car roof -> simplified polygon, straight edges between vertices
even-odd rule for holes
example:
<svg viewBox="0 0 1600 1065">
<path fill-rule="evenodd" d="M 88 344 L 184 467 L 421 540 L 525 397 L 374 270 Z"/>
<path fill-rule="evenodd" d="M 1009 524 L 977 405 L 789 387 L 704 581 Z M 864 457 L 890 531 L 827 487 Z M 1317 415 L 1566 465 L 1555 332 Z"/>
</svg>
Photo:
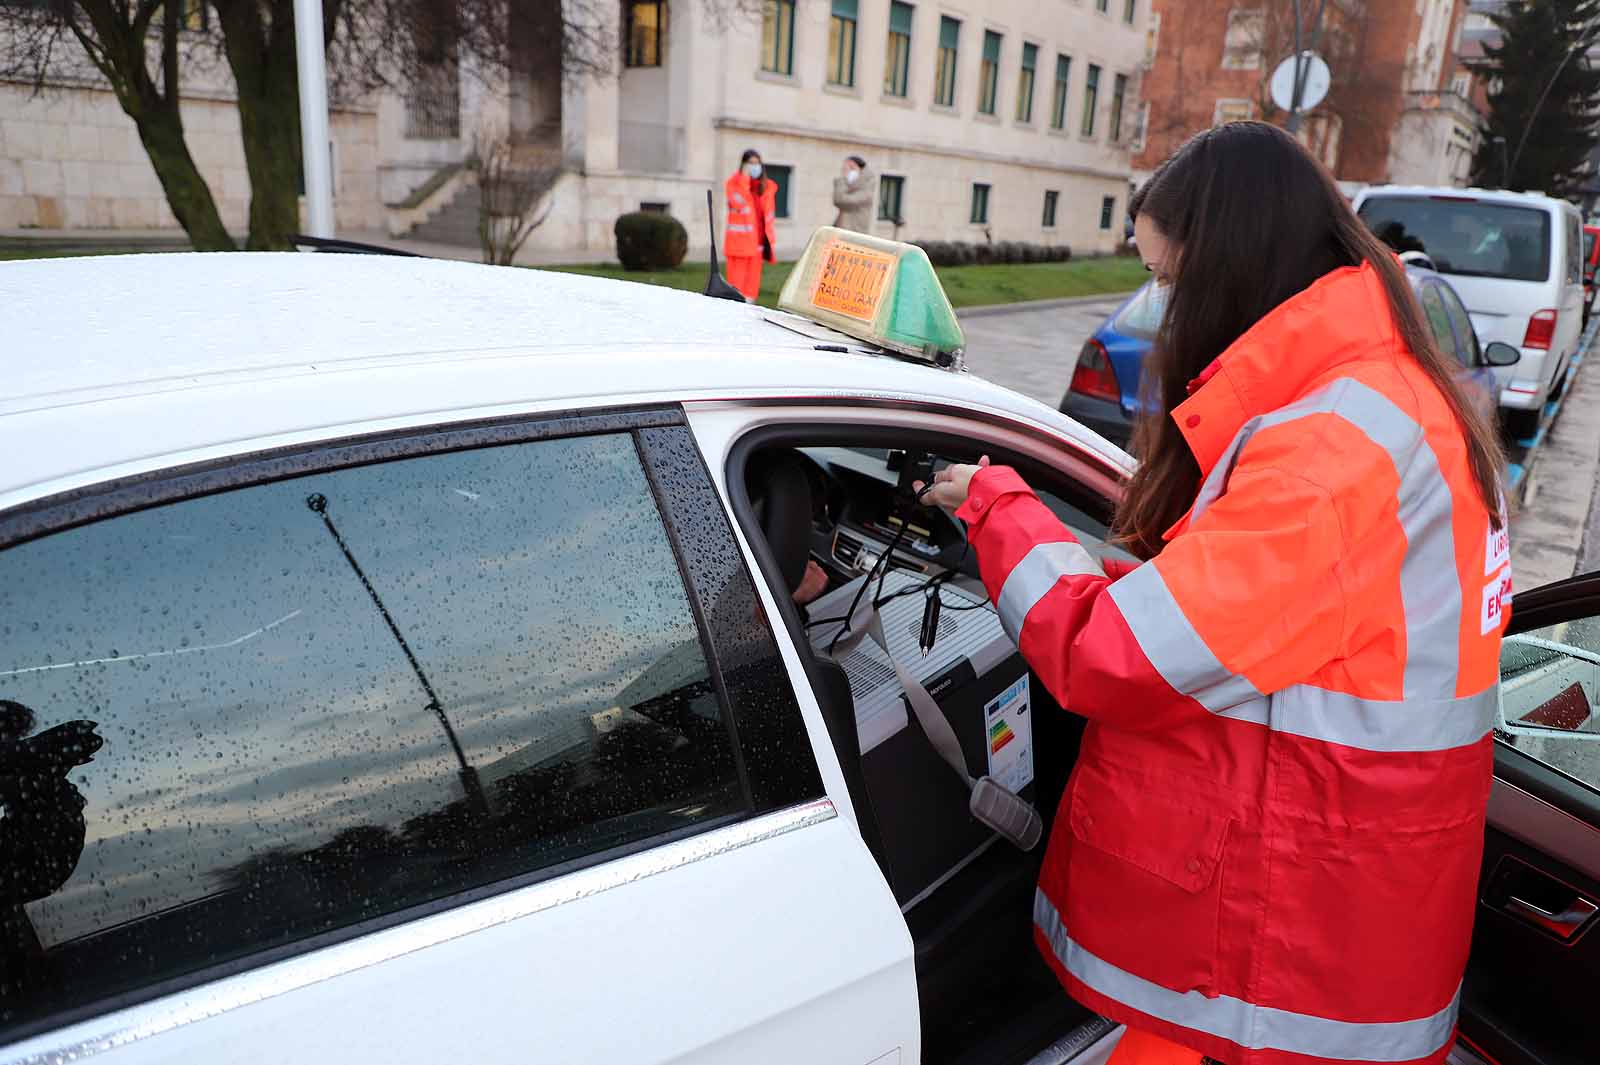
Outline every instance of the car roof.
<svg viewBox="0 0 1600 1065">
<path fill-rule="evenodd" d="M 1513 204 L 1551 209 L 1569 209 L 1576 213 L 1577 208 L 1568 201 L 1536 192 L 1521 192 L 1509 190 L 1474 187 L 1378 185 L 1362 189 L 1357 195 L 1357 199 L 1363 202 L 1367 199 L 1386 196 L 1471 198 L 1483 202 Z"/>
<path fill-rule="evenodd" d="M 858 343 L 782 312 L 650 285 L 561 273 L 394 256 L 172 253 L 0 263 L 0 302 L 9 313 L 5 388 L 0 399 L 0 510 L 45 494 L 186 462 L 361 433 L 540 411 L 709 400 L 860 396 L 927 402 L 1014 418 L 1081 441 L 1110 465 L 1127 468 L 1127 457 L 1051 408 L 968 373 L 961 375 L 865 351 Z"/>
</svg>

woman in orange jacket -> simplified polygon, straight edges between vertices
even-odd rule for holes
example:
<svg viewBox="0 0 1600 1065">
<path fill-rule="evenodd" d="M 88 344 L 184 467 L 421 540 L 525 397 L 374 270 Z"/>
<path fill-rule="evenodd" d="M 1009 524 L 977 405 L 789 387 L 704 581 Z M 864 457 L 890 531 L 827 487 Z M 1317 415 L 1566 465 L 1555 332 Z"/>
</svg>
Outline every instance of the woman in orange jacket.
<svg viewBox="0 0 1600 1065">
<path fill-rule="evenodd" d="M 727 212 L 724 250 L 729 282 L 752 303 L 757 299 L 763 262 L 775 262 L 773 230 L 775 215 L 776 185 L 765 176 L 761 156 L 755 150 L 746 150 L 741 157 L 740 169 L 725 181 Z"/>
<path fill-rule="evenodd" d="M 1470 936 L 1491 774 L 1499 647 L 1511 587 L 1497 436 L 1461 394 L 1395 258 L 1358 220 L 1325 170 L 1285 132 L 1261 123 L 1232 123 L 1199 135 L 1159 168 L 1130 204 L 1140 252 L 1168 299 L 1145 378 L 1151 414 L 1135 431 L 1140 464 L 1119 504 L 1117 530 L 1143 564 L 1103 567 L 1011 469 L 983 464 L 942 470 L 930 497 L 965 519 L 989 595 L 1034 672 L 1062 705 L 1090 720 L 1053 829 L 1033 911 L 1036 943 L 1071 995 L 1128 1027 L 1118 1065 L 1194 1065 L 1205 1056 L 1232 1065 L 1325 1065 L 1329 1062 L 1439 1063 L 1450 1051 Z"/>
</svg>

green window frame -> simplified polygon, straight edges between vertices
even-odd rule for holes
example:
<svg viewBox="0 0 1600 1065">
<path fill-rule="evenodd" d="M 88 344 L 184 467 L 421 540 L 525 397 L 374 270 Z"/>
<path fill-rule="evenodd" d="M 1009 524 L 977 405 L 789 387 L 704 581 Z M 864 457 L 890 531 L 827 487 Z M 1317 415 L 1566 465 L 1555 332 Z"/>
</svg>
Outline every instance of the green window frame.
<svg viewBox="0 0 1600 1065">
<path fill-rule="evenodd" d="M 990 184 L 974 183 L 972 187 L 972 196 L 970 218 L 971 224 L 987 224 L 989 219 L 989 199 L 991 188 Z"/>
<path fill-rule="evenodd" d="M 764 0 L 761 43 L 761 69 L 766 72 L 792 77 L 793 69 L 795 13 L 795 0 Z"/>
<path fill-rule="evenodd" d="M 1124 13 L 1123 18 L 1124 22 L 1130 25 L 1134 24 L 1136 20 L 1135 17 L 1137 0 L 1125 0 Z"/>
<path fill-rule="evenodd" d="M 997 100 L 998 74 L 1003 39 L 1001 34 L 991 30 L 986 30 L 984 36 L 980 74 L 980 84 L 978 110 L 981 114 L 992 115 L 996 114 Z"/>
<path fill-rule="evenodd" d="M 896 0 L 891 3 L 886 55 L 884 95 L 903 98 L 909 95 L 909 68 L 911 49 L 911 33 L 914 9 L 913 5 Z"/>
<path fill-rule="evenodd" d="M 1037 62 L 1038 45 L 1024 42 L 1022 51 L 1021 66 L 1019 74 L 1018 91 L 1016 110 L 1016 121 L 1024 123 L 1031 123 Z"/>
<path fill-rule="evenodd" d="M 1109 0 L 1097 0 L 1096 5 L 1098 13 L 1109 13 Z"/>
<path fill-rule="evenodd" d="M 1087 69 L 1081 132 L 1084 137 L 1093 137 L 1095 133 L 1098 93 L 1101 69 L 1098 65 L 1090 64 Z"/>
<path fill-rule="evenodd" d="M 1099 227 L 1102 231 L 1111 229 L 1115 210 L 1115 197 L 1107 196 L 1102 199 Z"/>
<path fill-rule="evenodd" d="M 1055 83 L 1050 126 L 1056 130 L 1064 130 L 1066 126 L 1072 58 L 1058 52 L 1056 63 Z"/>
<path fill-rule="evenodd" d="M 947 16 L 941 16 L 935 87 L 935 104 L 946 107 L 953 107 L 955 103 L 957 64 L 961 21 Z"/>
<path fill-rule="evenodd" d="M 857 33 L 858 0 L 832 0 L 829 28 L 827 80 L 829 84 L 844 87 L 854 87 Z"/>
<path fill-rule="evenodd" d="M 1045 190 L 1044 195 L 1042 224 L 1044 228 L 1054 228 L 1057 223 L 1057 214 L 1059 199 L 1059 190 Z"/>
<path fill-rule="evenodd" d="M 658 67 L 662 64 L 662 56 L 666 10 L 665 0 L 628 0 L 625 13 L 624 54 L 624 65 L 629 68 Z"/>
<path fill-rule="evenodd" d="M 903 201 L 905 180 L 903 176 L 884 175 L 879 178 L 879 202 L 877 216 L 878 220 L 898 224 L 903 223 Z"/>
<path fill-rule="evenodd" d="M 1114 78 L 1110 122 L 1110 138 L 1113 143 L 1119 143 L 1122 137 L 1123 117 L 1128 79 L 1126 75 L 1116 74 Z"/>
<path fill-rule="evenodd" d="M 775 205 L 774 214 L 776 218 L 787 218 L 791 217 L 793 166 L 784 164 L 763 164 L 763 174 L 775 184 Z"/>
</svg>

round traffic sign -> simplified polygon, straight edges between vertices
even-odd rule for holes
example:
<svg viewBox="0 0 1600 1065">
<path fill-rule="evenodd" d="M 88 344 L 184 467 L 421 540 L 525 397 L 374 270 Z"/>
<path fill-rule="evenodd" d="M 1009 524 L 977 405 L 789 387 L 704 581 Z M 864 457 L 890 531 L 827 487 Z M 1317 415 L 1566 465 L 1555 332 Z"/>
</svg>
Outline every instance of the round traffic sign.
<svg viewBox="0 0 1600 1065">
<path fill-rule="evenodd" d="M 1331 74 L 1327 63 L 1314 52 L 1307 50 L 1301 53 L 1304 70 L 1304 76 L 1299 111 L 1309 111 L 1325 100 L 1331 81 Z M 1271 76 L 1270 91 L 1273 102 L 1278 108 L 1288 112 L 1291 108 L 1296 68 L 1295 57 L 1291 55 L 1280 62 Z"/>
</svg>

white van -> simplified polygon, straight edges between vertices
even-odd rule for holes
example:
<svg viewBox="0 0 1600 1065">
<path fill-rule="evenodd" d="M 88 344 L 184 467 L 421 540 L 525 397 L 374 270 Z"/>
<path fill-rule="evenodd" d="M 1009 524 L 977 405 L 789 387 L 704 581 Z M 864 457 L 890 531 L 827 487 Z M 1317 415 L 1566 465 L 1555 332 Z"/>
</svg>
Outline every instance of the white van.
<svg viewBox="0 0 1600 1065">
<path fill-rule="evenodd" d="M 1466 304 L 1481 345 L 1501 340 L 1519 348 L 1523 356 L 1517 364 L 1497 370 L 1500 400 L 1513 435 L 1521 437 L 1535 433 L 1544 405 L 1555 395 L 1582 333 L 1583 304 L 1581 215 L 1571 203 L 1539 194 L 1471 188 L 1376 186 L 1360 190 L 1353 203 L 1357 212 L 1373 231 L 1398 251 L 1424 251 Z"/>
</svg>

